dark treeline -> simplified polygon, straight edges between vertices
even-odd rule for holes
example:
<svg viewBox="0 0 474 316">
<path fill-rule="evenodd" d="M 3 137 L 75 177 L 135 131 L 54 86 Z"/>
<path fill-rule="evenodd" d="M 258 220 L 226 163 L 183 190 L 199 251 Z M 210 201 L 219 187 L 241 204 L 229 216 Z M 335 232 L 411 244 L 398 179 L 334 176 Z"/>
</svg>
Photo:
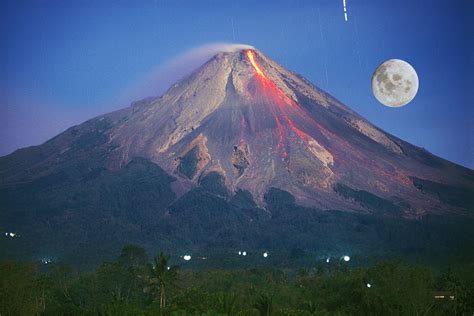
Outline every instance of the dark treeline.
<svg viewBox="0 0 474 316">
<path fill-rule="evenodd" d="M 183 269 L 170 263 L 170 258 L 161 253 L 150 261 L 144 249 L 134 246 L 125 246 L 116 261 L 104 263 L 93 271 L 79 271 L 66 266 L 28 263 L 3 262 L 0 266 L 0 315 L 222 315 L 471 315 L 474 311 L 474 263 L 451 270 L 439 271 L 423 265 L 409 263 L 399 260 L 383 261 L 365 266 L 354 267 L 336 260 L 328 264 L 320 264 L 313 267 L 286 269 L 266 267 L 231 269 Z M 434 295 L 445 295 L 445 299 L 435 299 Z"/>
</svg>

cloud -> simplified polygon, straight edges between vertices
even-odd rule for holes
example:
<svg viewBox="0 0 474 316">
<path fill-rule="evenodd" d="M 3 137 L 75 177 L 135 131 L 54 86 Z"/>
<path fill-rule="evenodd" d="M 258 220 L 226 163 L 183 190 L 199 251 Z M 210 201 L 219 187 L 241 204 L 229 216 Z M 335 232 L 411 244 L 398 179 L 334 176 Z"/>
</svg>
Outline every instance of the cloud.
<svg viewBox="0 0 474 316">
<path fill-rule="evenodd" d="M 0 157 L 22 147 L 40 144 L 68 128 L 96 116 L 127 106 L 132 102 L 151 96 L 158 96 L 162 94 L 173 84 L 193 71 L 219 52 L 230 52 L 242 49 L 252 48 L 252 46 L 240 44 L 218 43 L 213 43 L 194 48 L 181 54 L 169 61 L 154 68 L 137 83 L 126 89 L 123 94 L 107 102 L 86 107 L 67 105 L 62 102 L 54 101 L 25 89 L 20 92 L 6 91 L 0 88 L 0 116 L 2 120 L 0 126 Z"/>
<path fill-rule="evenodd" d="M 243 49 L 253 48 L 253 46 L 243 44 L 221 43 L 212 43 L 196 47 L 187 51 L 168 61 L 154 68 L 137 83 L 131 87 L 127 89 L 125 93 L 120 96 L 114 102 L 124 105 L 143 98 L 151 96 L 158 96 L 162 94 L 172 85 L 189 74 L 203 64 L 213 56 L 220 52 L 232 52 Z"/>
</svg>

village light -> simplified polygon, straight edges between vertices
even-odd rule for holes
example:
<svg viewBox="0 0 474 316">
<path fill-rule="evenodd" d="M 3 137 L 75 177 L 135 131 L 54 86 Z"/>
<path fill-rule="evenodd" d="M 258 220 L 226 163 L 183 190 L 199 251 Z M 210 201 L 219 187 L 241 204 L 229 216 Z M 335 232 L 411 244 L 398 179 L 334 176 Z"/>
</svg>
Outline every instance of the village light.
<svg viewBox="0 0 474 316">
<path fill-rule="evenodd" d="M 42 261 L 41 262 L 46 265 L 52 263 L 52 260 L 48 258 L 44 258 L 40 260 Z"/>
</svg>

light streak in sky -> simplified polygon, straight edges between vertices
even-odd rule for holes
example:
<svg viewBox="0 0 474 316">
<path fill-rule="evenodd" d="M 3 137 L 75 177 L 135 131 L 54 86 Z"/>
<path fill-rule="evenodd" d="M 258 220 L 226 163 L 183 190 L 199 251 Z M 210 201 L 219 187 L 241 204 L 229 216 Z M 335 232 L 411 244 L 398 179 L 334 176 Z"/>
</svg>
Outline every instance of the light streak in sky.
<svg viewBox="0 0 474 316">
<path fill-rule="evenodd" d="M 318 14 L 318 18 L 319 28 L 320 32 L 321 40 L 323 42 L 324 48 L 325 46 L 325 40 L 324 38 L 322 29 L 320 12 L 319 7 L 317 10 Z M 324 64 L 326 83 L 326 88 L 328 85 L 328 79 L 327 62 L 327 57 L 325 52 L 324 55 Z"/>
<path fill-rule="evenodd" d="M 344 16 L 346 23 L 348 20 L 348 18 L 346 4 L 346 0 L 343 0 Z"/>
</svg>

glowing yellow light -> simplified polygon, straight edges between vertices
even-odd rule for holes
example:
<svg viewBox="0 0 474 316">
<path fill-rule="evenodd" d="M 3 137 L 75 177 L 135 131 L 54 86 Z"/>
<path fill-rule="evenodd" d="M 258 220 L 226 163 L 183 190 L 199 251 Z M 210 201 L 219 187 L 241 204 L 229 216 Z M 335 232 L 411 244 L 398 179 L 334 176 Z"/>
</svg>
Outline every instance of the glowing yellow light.
<svg viewBox="0 0 474 316">
<path fill-rule="evenodd" d="M 259 76 L 265 77 L 265 75 L 264 73 L 258 65 L 255 60 L 254 56 L 253 51 L 249 49 L 249 50 L 246 51 L 247 56 L 250 62 L 256 71 Z"/>
</svg>

